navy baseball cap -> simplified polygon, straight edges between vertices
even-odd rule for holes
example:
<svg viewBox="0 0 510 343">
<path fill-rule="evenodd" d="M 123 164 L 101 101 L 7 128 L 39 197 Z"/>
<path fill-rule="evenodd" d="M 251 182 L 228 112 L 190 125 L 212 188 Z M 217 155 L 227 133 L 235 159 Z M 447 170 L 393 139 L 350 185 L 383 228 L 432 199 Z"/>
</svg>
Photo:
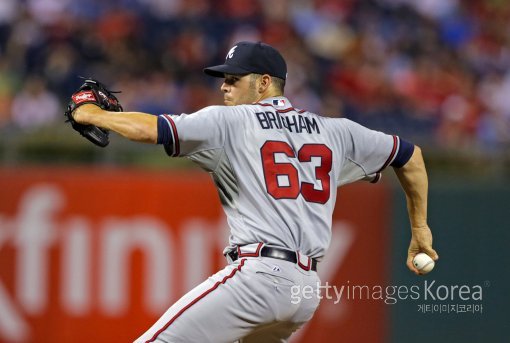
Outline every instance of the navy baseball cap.
<svg viewBox="0 0 510 343">
<path fill-rule="evenodd" d="M 231 48 L 226 57 L 224 64 L 210 67 L 204 69 L 205 74 L 216 77 L 224 77 L 224 74 L 243 75 L 252 73 L 259 74 L 267 74 L 285 80 L 287 75 L 287 68 L 286 63 L 282 56 L 276 49 L 269 45 L 261 42 L 239 42 Z"/>
</svg>

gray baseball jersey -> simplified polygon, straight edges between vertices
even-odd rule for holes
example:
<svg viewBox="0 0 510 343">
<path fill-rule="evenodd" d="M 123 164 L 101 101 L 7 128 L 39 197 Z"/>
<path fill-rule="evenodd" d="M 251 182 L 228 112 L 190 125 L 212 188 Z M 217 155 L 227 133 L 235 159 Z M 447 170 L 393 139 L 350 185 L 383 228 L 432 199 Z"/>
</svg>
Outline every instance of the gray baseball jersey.
<svg viewBox="0 0 510 343">
<path fill-rule="evenodd" d="M 306 255 L 320 259 L 325 253 L 330 242 L 332 214 L 336 198 L 337 186 L 363 179 L 377 182 L 382 170 L 393 161 L 399 146 L 399 138 L 368 129 L 347 119 L 322 117 L 293 107 L 286 97 L 267 98 L 259 104 L 232 106 L 214 106 L 205 108 L 193 114 L 167 115 L 162 116 L 171 133 L 166 139 L 167 152 L 173 156 L 186 156 L 197 163 L 211 174 L 217 187 L 230 229 L 230 246 L 262 242 L 301 252 Z"/>
<path fill-rule="evenodd" d="M 320 303 L 318 293 L 320 282 L 316 272 L 310 267 L 311 257 L 319 259 L 324 255 L 331 239 L 331 224 L 337 186 L 363 179 L 373 181 L 379 180 L 381 170 L 391 163 L 405 163 L 412 152 L 409 148 L 406 154 L 399 153 L 404 142 L 397 137 L 370 130 L 346 119 L 325 118 L 302 110 L 294 109 L 286 97 L 269 98 L 258 104 L 235 106 L 213 106 L 189 115 L 163 115 L 158 118 L 158 143 L 165 144 L 165 149 L 170 156 L 187 156 L 211 174 L 216 184 L 230 227 L 230 243 L 225 252 L 229 252 L 237 246 L 239 258 L 234 260 L 227 254 L 230 264 L 194 288 L 168 309 L 154 325 L 135 342 L 230 342 L 238 340 L 245 342 L 284 342 L 296 330 L 310 319 Z M 296 251 L 297 263 L 270 257 L 262 257 L 259 253 L 263 245 L 275 246 Z M 308 288 L 313 296 L 292 300 L 300 291 Z"/>
</svg>

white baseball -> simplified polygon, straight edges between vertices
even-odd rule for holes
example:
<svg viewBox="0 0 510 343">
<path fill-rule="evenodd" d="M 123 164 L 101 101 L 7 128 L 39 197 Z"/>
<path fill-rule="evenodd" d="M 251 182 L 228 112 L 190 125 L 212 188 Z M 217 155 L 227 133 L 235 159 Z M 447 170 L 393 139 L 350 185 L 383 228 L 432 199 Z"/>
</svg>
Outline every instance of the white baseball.
<svg viewBox="0 0 510 343">
<path fill-rule="evenodd" d="M 428 273 L 434 268 L 435 264 L 434 260 L 426 254 L 424 253 L 419 253 L 414 257 L 413 262 L 414 266 L 423 274 L 427 274 Z"/>
</svg>

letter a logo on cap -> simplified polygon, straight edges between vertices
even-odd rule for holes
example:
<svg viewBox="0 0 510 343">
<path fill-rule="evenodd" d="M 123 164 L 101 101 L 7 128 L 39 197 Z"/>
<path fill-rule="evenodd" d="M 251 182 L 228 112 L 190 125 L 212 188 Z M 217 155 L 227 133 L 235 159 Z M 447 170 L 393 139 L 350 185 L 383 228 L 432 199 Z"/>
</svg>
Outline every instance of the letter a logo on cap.
<svg viewBox="0 0 510 343">
<path fill-rule="evenodd" d="M 237 48 L 237 44 L 236 46 L 232 47 L 229 51 L 226 57 L 226 59 L 232 58 L 236 48 Z"/>
</svg>

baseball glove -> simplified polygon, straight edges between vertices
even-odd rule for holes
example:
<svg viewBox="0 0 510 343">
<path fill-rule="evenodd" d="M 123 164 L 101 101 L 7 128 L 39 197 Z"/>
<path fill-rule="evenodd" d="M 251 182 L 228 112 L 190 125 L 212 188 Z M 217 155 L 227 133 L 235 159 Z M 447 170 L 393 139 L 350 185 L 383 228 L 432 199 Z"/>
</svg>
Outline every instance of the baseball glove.
<svg viewBox="0 0 510 343">
<path fill-rule="evenodd" d="M 75 121 L 72 114 L 75 109 L 85 104 L 94 104 L 105 110 L 119 112 L 123 110 L 118 100 L 111 90 L 110 92 L 101 82 L 93 79 L 87 78 L 78 90 L 73 94 L 65 112 L 66 122 L 70 122 L 73 129 L 79 132 L 83 136 L 93 143 L 101 147 L 106 147 L 109 143 L 109 131 L 93 125 L 86 125 L 78 123 Z"/>
</svg>

